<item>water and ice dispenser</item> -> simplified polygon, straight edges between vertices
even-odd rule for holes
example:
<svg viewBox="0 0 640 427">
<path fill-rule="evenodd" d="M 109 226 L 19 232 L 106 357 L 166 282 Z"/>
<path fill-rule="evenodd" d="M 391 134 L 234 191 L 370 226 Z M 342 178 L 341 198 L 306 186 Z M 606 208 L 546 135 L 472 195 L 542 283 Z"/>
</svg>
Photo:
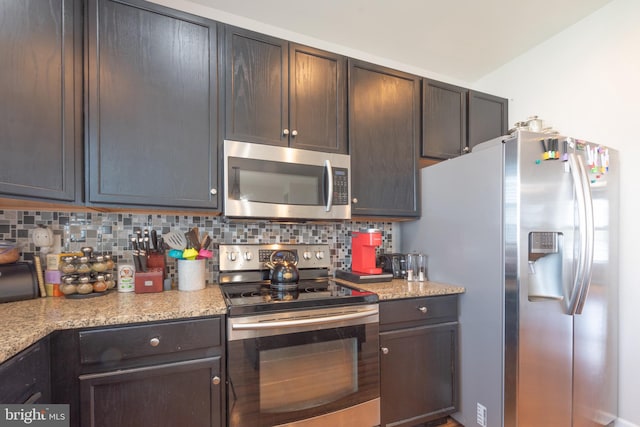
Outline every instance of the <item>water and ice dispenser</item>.
<svg viewBox="0 0 640 427">
<path fill-rule="evenodd" d="M 528 281 L 528 301 L 562 300 L 564 298 L 563 287 L 563 234 L 559 232 L 530 232 L 528 238 L 528 262 L 529 268 Z"/>
</svg>

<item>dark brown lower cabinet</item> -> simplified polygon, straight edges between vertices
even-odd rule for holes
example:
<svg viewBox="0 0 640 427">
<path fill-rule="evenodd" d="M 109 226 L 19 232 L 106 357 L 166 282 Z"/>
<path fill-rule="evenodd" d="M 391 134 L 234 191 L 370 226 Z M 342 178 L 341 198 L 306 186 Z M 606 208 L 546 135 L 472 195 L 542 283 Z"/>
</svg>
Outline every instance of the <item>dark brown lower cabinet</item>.
<svg viewBox="0 0 640 427">
<path fill-rule="evenodd" d="M 50 403 L 50 380 L 49 357 L 49 338 L 44 338 L 11 358 L 0 365 L 0 403 L 7 404 L 41 404 Z"/>
<path fill-rule="evenodd" d="M 384 302 L 380 303 L 381 389 L 381 426 L 406 427 L 415 426 L 444 417 L 456 411 L 458 400 L 458 342 L 457 297 L 453 296 L 418 298 Z"/>
<path fill-rule="evenodd" d="M 70 404 L 70 426 L 109 427 L 168 426 L 221 427 L 226 425 L 224 358 L 224 317 L 204 317 L 199 318 L 93 328 L 57 331 L 52 335 L 51 348 L 53 402 Z"/>
<path fill-rule="evenodd" d="M 80 398 L 81 425 L 97 427 L 118 427 L 157 426 L 175 426 L 186 425 L 194 427 L 204 427 L 219 426 L 219 422 L 214 422 L 215 417 L 220 418 L 219 407 L 221 388 L 221 357 L 170 363 L 147 367 L 80 376 Z"/>
</svg>

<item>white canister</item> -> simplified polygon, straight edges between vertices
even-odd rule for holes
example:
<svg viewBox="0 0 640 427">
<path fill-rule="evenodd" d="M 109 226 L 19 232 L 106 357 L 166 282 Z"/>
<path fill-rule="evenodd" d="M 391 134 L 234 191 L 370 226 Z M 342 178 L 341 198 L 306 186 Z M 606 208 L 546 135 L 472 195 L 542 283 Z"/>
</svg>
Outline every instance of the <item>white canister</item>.
<svg viewBox="0 0 640 427">
<path fill-rule="evenodd" d="M 181 291 L 190 291 L 205 289 L 205 283 L 206 259 L 198 259 L 196 260 L 178 260 L 178 289 Z"/>
<path fill-rule="evenodd" d="M 117 292 L 135 292 L 135 270 L 133 265 L 127 264 L 118 264 L 118 273 Z"/>
</svg>

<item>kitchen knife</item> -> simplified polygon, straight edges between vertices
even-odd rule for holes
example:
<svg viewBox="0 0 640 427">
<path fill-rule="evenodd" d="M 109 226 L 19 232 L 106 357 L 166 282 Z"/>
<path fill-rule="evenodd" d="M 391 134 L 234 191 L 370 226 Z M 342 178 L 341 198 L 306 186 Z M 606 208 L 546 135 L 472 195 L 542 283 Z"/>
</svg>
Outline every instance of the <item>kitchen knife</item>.
<svg viewBox="0 0 640 427">
<path fill-rule="evenodd" d="M 159 246 L 158 245 L 158 240 L 157 231 L 153 229 L 151 231 L 151 239 L 153 246 L 154 250 L 159 252 L 160 250 Z"/>
<path fill-rule="evenodd" d="M 139 255 L 138 245 L 137 241 L 137 237 L 133 236 L 130 238 L 132 245 L 132 252 L 135 270 L 136 271 L 142 271 Z"/>
</svg>

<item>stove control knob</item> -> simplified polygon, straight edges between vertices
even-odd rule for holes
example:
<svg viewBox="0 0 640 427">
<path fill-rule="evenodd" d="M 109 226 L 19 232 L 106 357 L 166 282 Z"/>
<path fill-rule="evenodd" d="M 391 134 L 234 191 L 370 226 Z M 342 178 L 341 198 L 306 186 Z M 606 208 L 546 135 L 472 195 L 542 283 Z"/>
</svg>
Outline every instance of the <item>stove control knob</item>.
<svg viewBox="0 0 640 427">
<path fill-rule="evenodd" d="M 253 257 L 251 252 L 248 251 L 244 253 L 244 259 L 247 261 L 251 261 Z"/>
<path fill-rule="evenodd" d="M 234 262 L 232 261 L 236 261 L 236 253 L 234 252 L 228 252 L 227 255 L 228 260 Z"/>
<path fill-rule="evenodd" d="M 310 252 L 308 251 L 304 251 L 303 256 L 304 259 L 306 260 L 310 260 L 312 256 Z"/>
<path fill-rule="evenodd" d="M 320 260 L 324 259 L 324 252 L 322 251 L 317 251 L 315 255 L 318 260 Z"/>
</svg>

